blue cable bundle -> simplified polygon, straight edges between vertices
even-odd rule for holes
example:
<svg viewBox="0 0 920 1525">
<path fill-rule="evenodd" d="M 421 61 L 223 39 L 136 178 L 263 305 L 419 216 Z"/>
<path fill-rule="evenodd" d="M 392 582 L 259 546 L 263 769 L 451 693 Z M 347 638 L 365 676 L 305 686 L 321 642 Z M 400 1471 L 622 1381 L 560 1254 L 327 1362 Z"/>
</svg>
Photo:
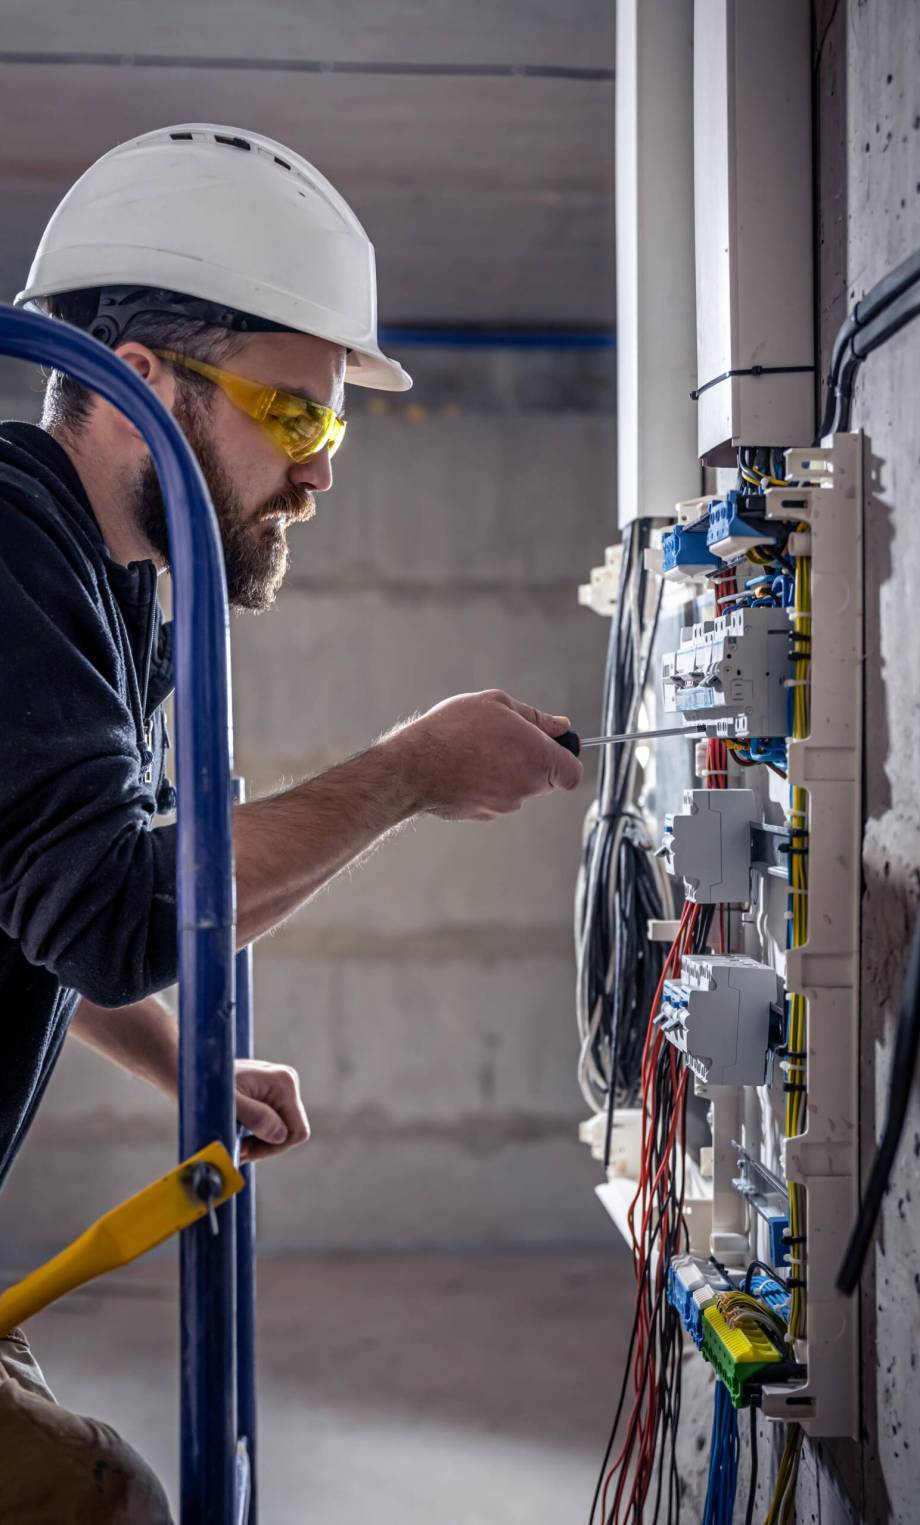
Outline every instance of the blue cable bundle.
<svg viewBox="0 0 920 1525">
<path fill-rule="evenodd" d="M 708 1484 L 701 1525 L 731 1525 L 737 1488 L 740 1443 L 737 1412 L 733 1406 L 727 1389 L 721 1381 L 716 1380 Z"/>
</svg>

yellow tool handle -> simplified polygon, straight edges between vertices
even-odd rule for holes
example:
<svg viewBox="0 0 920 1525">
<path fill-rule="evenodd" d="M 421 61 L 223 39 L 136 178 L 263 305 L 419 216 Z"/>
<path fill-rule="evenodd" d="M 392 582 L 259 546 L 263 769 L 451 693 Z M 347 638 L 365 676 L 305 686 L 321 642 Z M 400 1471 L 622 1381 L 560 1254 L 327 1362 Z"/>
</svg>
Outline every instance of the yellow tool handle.
<svg viewBox="0 0 920 1525">
<path fill-rule="evenodd" d="M 0 1296 L 0 1337 L 66 1293 L 100 1275 L 127 1264 L 200 1219 L 234 1195 L 246 1184 L 222 1142 L 214 1142 L 132 1197 L 109 1211 L 61 1252 Z M 202 1167 L 211 1167 L 211 1196 L 196 1195 L 192 1182 Z"/>
</svg>

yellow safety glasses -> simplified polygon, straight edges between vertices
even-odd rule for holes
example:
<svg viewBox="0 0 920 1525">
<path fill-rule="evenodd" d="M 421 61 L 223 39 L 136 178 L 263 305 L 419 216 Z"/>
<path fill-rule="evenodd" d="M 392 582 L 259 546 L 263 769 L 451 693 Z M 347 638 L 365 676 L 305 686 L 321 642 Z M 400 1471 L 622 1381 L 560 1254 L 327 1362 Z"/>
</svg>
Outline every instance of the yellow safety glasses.
<svg viewBox="0 0 920 1525">
<path fill-rule="evenodd" d="M 236 374 L 192 357 L 170 350 L 153 350 L 161 358 L 202 375 L 220 388 L 237 407 L 262 426 L 291 459 L 300 464 L 326 448 L 332 457 L 341 445 L 347 422 L 331 408 Z"/>
</svg>

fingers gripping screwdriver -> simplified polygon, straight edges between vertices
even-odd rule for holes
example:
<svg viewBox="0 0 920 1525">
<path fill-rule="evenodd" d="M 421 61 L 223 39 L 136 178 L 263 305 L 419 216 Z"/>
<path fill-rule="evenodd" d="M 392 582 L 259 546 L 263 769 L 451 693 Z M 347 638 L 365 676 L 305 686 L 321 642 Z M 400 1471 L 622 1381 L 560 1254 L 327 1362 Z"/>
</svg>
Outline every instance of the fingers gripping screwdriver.
<svg viewBox="0 0 920 1525">
<path fill-rule="evenodd" d="M 577 757 L 583 748 L 589 747 L 613 745 L 656 738 L 677 736 L 692 737 L 706 734 L 706 725 L 697 724 L 674 728 L 640 731 L 600 737 L 582 738 L 573 730 L 569 730 L 553 739 Z"/>
</svg>

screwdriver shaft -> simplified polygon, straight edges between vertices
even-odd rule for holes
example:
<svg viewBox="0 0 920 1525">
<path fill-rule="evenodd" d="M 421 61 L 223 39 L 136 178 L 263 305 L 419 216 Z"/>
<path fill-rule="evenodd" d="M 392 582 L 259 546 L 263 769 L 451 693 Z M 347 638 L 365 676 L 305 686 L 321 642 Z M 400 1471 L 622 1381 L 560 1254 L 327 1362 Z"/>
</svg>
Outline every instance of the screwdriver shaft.
<svg viewBox="0 0 920 1525">
<path fill-rule="evenodd" d="M 581 747 L 612 745 L 641 740 L 672 736 L 693 736 L 705 733 L 706 727 L 701 724 L 672 728 L 648 730 L 609 736 L 590 738 L 579 738 Z"/>
</svg>

